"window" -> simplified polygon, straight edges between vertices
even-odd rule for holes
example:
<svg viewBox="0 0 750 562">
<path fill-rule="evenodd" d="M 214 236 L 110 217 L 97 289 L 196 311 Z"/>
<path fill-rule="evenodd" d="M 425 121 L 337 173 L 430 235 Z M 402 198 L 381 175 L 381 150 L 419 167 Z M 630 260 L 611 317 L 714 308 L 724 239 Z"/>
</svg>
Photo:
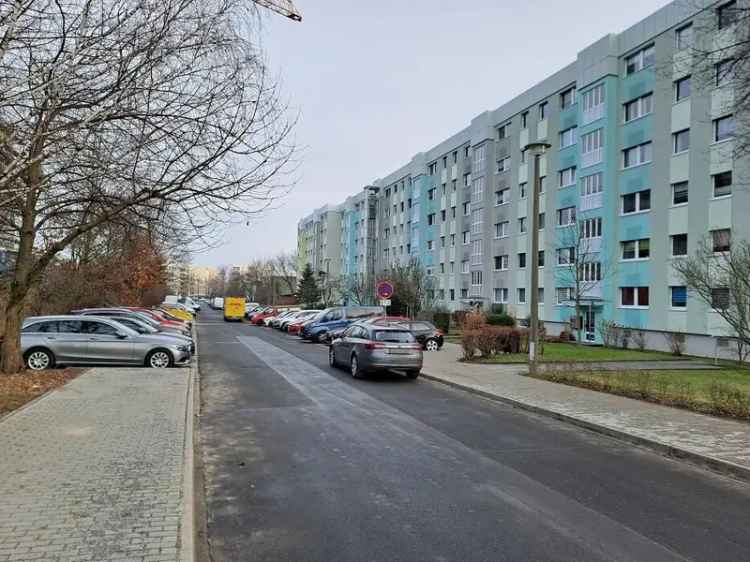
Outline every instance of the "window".
<svg viewBox="0 0 750 562">
<path fill-rule="evenodd" d="M 476 239 L 478 240 L 473 240 L 472 244 L 471 265 L 482 265 L 483 243 L 483 239 Z"/>
<path fill-rule="evenodd" d="M 468 245 L 470 242 L 470 232 L 468 231 L 463 231 L 462 234 L 462 242 L 464 245 Z"/>
<path fill-rule="evenodd" d="M 686 308 L 687 304 L 687 290 L 686 286 L 670 286 L 671 308 Z"/>
<path fill-rule="evenodd" d="M 508 288 L 494 288 L 493 294 L 493 298 L 494 302 L 499 303 L 507 303 L 509 299 L 509 292 Z"/>
<path fill-rule="evenodd" d="M 541 194 L 545 193 L 546 189 L 546 176 L 540 176 L 539 181 L 539 194 Z"/>
<path fill-rule="evenodd" d="M 450 289 L 449 292 L 450 297 L 450 301 L 455 301 L 455 289 Z"/>
<path fill-rule="evenodd" d="M 649 306 L 649 287 L 639 286 L 641 287 L 620 287 L 620 305 L 623 307 L 639 307 L 644 308 Z"/>
<path fill-rule="evenodd" d="M 545 266 L 545 251 L 543 250 L 539 250 L 538 253 L 538 267 L 540 267 L 540 268 Z"/>
<path fill-rule="evenodd" d="M 524 182 L 519 184 L 519 198 L 521 199 L 525 199 L 527 194 L 527 184 L 528 183 Z"/>
<path fill-rule="evenodd" d="M 559 171 L 558 175 L 559 177 L 559 187 L 565 187 L 570 186 L 575 184 L 576 180 L 576 167 L 574 166 Z"/>
<path fill-rule="evenodd" d="M 717 7 L 718 29 L 723 29 L 735 23 L 738 19 L 739 11 L 736 5 L 736 1 L 732 1 Z"/>
<path fill-rule="evenodd" d="M 575 224 L 576 220 L 576 208 L 573 206 L 569 207 L 563 208 L 557 210 L 557 226 L 567 226 Z"/>
<path fill-rule="evenodd" d="M 429 190 L 428 191 L 428 200 L 434 200 L 436 195 L 436 190 L 437 189 L 433 188 Z"/>
<path fill-rule="evenodd" d="M 483 273 L 480 269 L 480 271 L 471 271 L 471 293 L 473 296 L 477 296 L 481 294 L 481 290 L 483 279 Z"/>
<path fill-rule="evenodd" d="M 468 296 L 468 289 L 464 288 L 462 288 L 461 291 L 461 297 L 462 299 L 466 299 Z"/>
<path fill-rule="evenodd" d="M 539 287 L 538 290 L 538 304 L 540 304 L 540 305 L 544 303 L 544 289 L 543 287 Z"/>
<path fill-rule="evenodd" d="M 727 171 L 712 175 L 713 187 L 713 193 L 714 197 L 724 197 L 732 194 L 732 171 Z"/>
<path fill-rule="evenodd" d="M 587 261 L 581 264 L 581 275 L 582 281 L 589 282 L 596 282 L 602 280 L 602 273 L 601 262 L 597 261 Z"/>
<path fill-rule="evenodd" d="M 571 106 L 575 103 L 576 92 L 576 88 L 574 87 L 566 90 L 560 94 L 560 105 L 561 109 L 565 109 Z"/>
<path fill-rule="evenodd" d="M 628 168 L 652 162 L 652 142 L 648 142 L 623 150 L 623 167 Z"/>
<path fill-rule="evenodd" d="M 691 78 L 692 77 L 688 76 L 678 80 L 674 84 L 675 97 L 675 101 L 678 102 L 691 96 Z"/>
<path fill-rule="evenodd" d="M 586 165 L 592 165 L 602 161 L 602 150 L 604 142 L 604 138 L 603 129 L 598 129 L 586 134 L 581 137 L 581 148 L 582 158 L 586 160 Z"/>
<path fill-rule="evenodd" d="M 622 260 L 637 260 L 648 259 L 650 256 L 650 238 L 641 239 L 621 242 L 622 256 Z"/>
<path fill-rule="evenodd" d="M 478 175 L 484 171 L 485 164 L 486 150 L 487 146 L 488 145 L 484 144 L 480 146 L 475 148 L 473 153 L 473 157 L 472 166 L 473 164 L 472 173 Z"/>
<path fill-rule="evenodd" d="M 574 289 L 571 287 L 557 287 L 556 290 L 557 304 L 560 305 L 574 300 Z"/>
<path fill-rule="evenodd" d="M 455 243 L 456 237 L 455 239 L 455 234 L 451 234 L 450 237 L 450 245 L 451 247 L 455 247 L 456 244 Z"/>
<path fill-rule="evenodd" d="M 499 173 L 503 172 L 508 171 L 511 169 L 511 160 L 509 156 L 498 161 L 497 166 L 497 172 Z"/>
<path fill-rule="evenodd" d="M 526 302 L 526 289 L 524 288 L 518 288 L 517 291 L 517 302 L 520 304 L 525 304 Z"/>
<path fill-rule="evenodd" d="M 583 108 L 584 112 L 592 110 L 604 104 L 605 100 L 605 91 L 604 84 L 600 84 L 582 94 Z"/>
<path fill-rule="evenodd" d="M 688 253 L 688 237 L 687 233 L 683 233 L 670 236 L 671 242 L 671 256 L 676 257 L 686 256 Z"/>
<path fill-rule="evenodd" d="M 723 310 L 729 307 L 730 295 L 729 288 L 723 287 L 718 288 L 711 288 L 711 305 L 713 309 L 719 310 Z"/>
<path fill-rule="evenodd" d="M 528 125 L 528 111 L 526 111 L 521 114 L 521 127 L 522 129 L 526 129 Z"/>
<path fill-rule="evenodd" d="M 683 181 L 672 184 L 672 205 L 679 205 L 688 203 L 688 181 Z"/>
<path fill-rule="evenodd" d="M 650 190 L 644 190 L 642 191 L 624 195 L 621 197 L 622 201 L 622 214 L 627 214 L 641 212 L 650 210 Z"/>
<path fill-rule="evenodd" d="M 58 321 L 48 321 L 46 322 L 37 322 L 27 326 L 21 330 L 24 333 L 56 333 L 58 330 Z"/>
<path fill-rule="evenodd" d="M 560 140 L 560 148 L 564 148 L 572 145 L 576 143 L 576 137 L 577 127 L 572 127 L 559 132 Z"/>
<path fill-rule="evenodd" d="M 464 259 L 461 263 L 461 273 L 464 274 L 468 274 L 469 272 L 469 261 Z"/>
<path fill-rule="evenodd" d="M 546 119 L 548 115 L 548 103 L 546 102 L 542 102 L 538 107 L 538 111 L 539 121 L 542 121 Z"/>
<path fill-rule="evenodd" d="M 495 194 L 496 196 L 495 205 L 502 205 L 510 202 L 510 189 L 506 188 L 496 191 Z"/>
<path fill-rule="evenodd" d="M 427 243 L 427 249 L 428 251 L 432 251 L 434 247 L 433 241 L 432 240 L 428 240 Z"/>
<path fill-rule="evenodd" d="M 518 268 L 522 269 L 526 267 L 526 254 L 527 253 L 523 252 L 517 254 Z"/>
<path fill-rule="evenodd" d="M 727 252 L 730 250 L 731 240 L 731 229 L 720 229 L 710 231 L 712 239 L 713 252 Z"/>
<path fill-rule="evenodd" d="M 506 124 L 499 127 L 498 128 L 498 139 L 503 140 L 501 139 L 506 139 L 508 130 L 509 124 Z"/>
<path fill-rule="evenodd" d="M 690 144 L 690 134 L 689 129 L 685 129 L 672 134 L 673 144 L 673 153 L 678 154 L 689 150 Z"/>
<path fill-rule="evenodd" d="M 654 46 L 650 45 L 625 58 L 626 68 L 626 74 L 629 75 L 653 65 L 655 57 Z"/>
<path fill-rule="evenodd" d="M 653 95 L 650 93 L 625 103 L 624 106 L 624 122 L 627 123 L 634 120 L 649 114 L 653 111 Z"/>
<path fill-rule="evenodd" d="M 726 59 L 721 61 L 715 65 L 715 83 L 717 87 L 724 86 L 724 85 L 731 84 L 735 77 L 735 61 L 732 59 Z"/>
<path fill-rule="evenodd" d="M 471 233 L 475 235 L 481 234 L 482 230 L 483 222 L 482 211 L 483 210 L 479 209 L 472 212 L 472 216 Z"/>
<path fill-rule="evenodd" d="M 539 230 L 543 230 L 545 227 L 545 222 L 546 216 L 544 212 L 538 214 L 538 226 Z"/>
<path fill-rule="evenodd" d="M 436 216 L 435 213 L 431 213 L 427 215 L 428 225 L 434 225 Z"/>
<path fill-rule="evenodd" d="M 464 174 L 463 179 L 463 185 L 464 187 L 468 187 L 471 183 L 471 175 L 469 172 L 468 174 Z"/>
<path fill-rule="evenodd" d="M 677 50 L 681 50 L 692 47 L 693 43 L 693 30 L 692 23 L 680 27 L 676 30 L 675 35 L 675 46 Z"/>
<path fill-rule="evenodd" d="M 507 270 L 509 266 L 509 256 L 507 255 L 494 256 L 494 270 Z"/>
<path fill-rule="evenodd" d="M 464 202 L 462 205 L 463 212 L 463 216 L 468 216 L 470 213 L 470 203 L 468 202 Z"/>
<path fill-rule="evenodd" d="M 519 233 L 526 233 L 527 231 L 527 219 L 526 217 L 522 217 L 518 219 L 518 227 Z"/>
<path fill-rule="evenodd" d="M 729 116 L 722 117 L 713 121 L 714 125 L 713 129 L 714 131 L 714 142 L 718 142 L 732 138 L 735 132 L 735 123 L 733 115 L 727 115 Z"/>
<path fill-rule="evenodd" d="M 575 247 L 568 247 L 566 248 L 560 248 L 556 250 L 556 261 L 557 265 L 570 265 L 575 263 Z"/>
<path fill-rule="evenodd" d="M 446 210 L 442 210 L 441 213 L 441 221 L 444 222 L 446 221 L 447 215 Z"/>
<path fill-rule="evenodd" d="M 484 197 L 485 187 L 485 177 L 482 176 L 473 180 L 472 188 L 471 203 L 477 203 L 483 201 Z"/>
<path fill-rule="evenodd" d="M 603 191 L 603 174 L 599 171 L 598 173 L 583 177 L 581 184 L 581 195 L 584 196 L 596 194 Z"/>
<path fill-rule="evenodd" d="M 585 239 L 598 238 L 602 236 L 602 217 L 595 217 L 580 221 L 579 226 L 580 238 Z"/>
<path fill-rule="evenodd" d="M 90 321 L 81 321 L 81 329 L 82 333 L 101 335 L 107 335 L 114 336 L 118 334 L 117 329 L 110 325 L 102 322 Z"/>
<path fill-rule="evenodd" d="M 503 221 L 495 224 L 495 238 L 503 238 L 508 236 L 509 225 L 509 221 Z"/>
</svg>

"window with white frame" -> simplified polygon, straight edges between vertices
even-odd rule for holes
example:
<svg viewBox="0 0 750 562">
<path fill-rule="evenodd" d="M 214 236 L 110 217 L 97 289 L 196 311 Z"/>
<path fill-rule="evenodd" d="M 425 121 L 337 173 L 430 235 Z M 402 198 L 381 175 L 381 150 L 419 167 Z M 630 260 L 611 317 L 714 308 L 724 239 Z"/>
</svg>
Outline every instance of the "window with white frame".
<svg viewBox="0 0 750 562">
<path fill-rule="evenodd" d="M 502 205 L 506 204 L 510 202 L 510 191 L 509 187 L 495 192 L 495 205 Z"/>
<path fill-rule="evenodd" d="M 526 254 L 525 252 L 521 252 L 517 254 L 518 268 L 522 269 L 526 268 Z"/>
<path fill-rule="evenodd" d="M 470 242 L 470 231 L 467 230 L 462 232 L 462 241 L 463 245 L 468 245 Z"/>
<path fill-rule="evenodd" d="M 468 274 L 469 272 L 469 261 L 464 259 L 461 263 L 461 273 L 464 274 Z"/>
<path fill-rule="evenodd" d="M 541 230 L 545 229 L 546 214 L 543 212 L 538 214 L 538 226 L 539 230 Z"/>
<path fill-rule="evenodd" d="M 503 271 L 509 269 L 509 257 L 506 253 L 505 255 L 494 256 L 494 269 L 497 271 Z"/>
<path fill-rule="evenodd" d="M 557 226 L 562 227 L 567 226 L 574 225 L 576 221 L 576 208 L 577 207 L 573 206 L 562 208 L 557 210 Z"/>
<path fill-rule="evenodd" d="M 525 199 L 527 195 L 527 184 L 528 183 L 524 182 L 519 184 L 519 199 Z"/>
<path fill-rule="evenodd" d="M 649 93 L 623 104 L 624 112 L 624 122 L 627 123 L 634 120 L 649 114 L 653 111 L 653 93 Z"/>
<path fill-rule="evenodd" d="M 479 271 L 471 271 L 471 292 L 472 296 L 477 296 L 481 295 L 482 289 L 483 277 L 483 273 L 480 269 Z"/>
<path fill-rule="evenodd" d="M 604 144 L 604 134 L 603 129 L 598 129 L 586 134 L 581 137 L 581 149 L 582 159 L 585 159 L 588 165 L 592 165 L 601 162 L 603 157 L 602 151 Z"/>
<path fill-rule="evenodd" d="M 687 76 L 674 81 L 674 97 L 676 103 L 691 96 L 692 88 L 691 76 Z"/>
<path fill-rule="evenodd" d="M 735 131 L 735 122 L 733 114 L 713 120 L 713 142 L 720 142 L 734 137 Z"/>
<path fill-rule="evenodd" d="M 693 45 L 693 26 L 691 22 L 679 28 L 675 31 L 675 44 L 676 50 L 681 50 L 691 48 Z"/>
<path fill-rule="evenodd" d="M 483 239 L 472 240 L 472 244 L 471 263 L 473 265 L 482 265 L 483 245 Z"/>
<path fill-rule="evenodd" d="M 574 301 L 574 296 L 575 292 L 573 287 L 556 287 L 556 294 L 557 304 L 560 305 Z"/>
<path fill-rule="evenodd" d="M 621 198 L 622 203 L 621 208 L 621 214 L 629 214 L 647 211 L 651 209 L 650 202 L 651 201 L 650 194 L 650 190 L 644 190 L 637 192 L 623 195 Z"/>
<path fill-rule="evenodd" d="M 642 260 L 650 258 L 650 238 L 643 238 L 645 239 L 630 240 L 621 242 L 621 258 L 623 261 Z"/>
<path fill-rule="evenodd" d="M 715 310 L 723 310 L 729 308 L 730 296 L 730 292 L 729 288 L 725 287 L 717 287 L 711 289 L 711 307 Z"/>
<path fill-rule="evenodd" d="M 620 307 L 645 308 L 649 307 L 649 287 L 645 286 L 634 286 L 629 287 L 620 287 Z"/>
<path fill-rule="evenodd" d="M 680 205 L 688 203 L 688 181 L 683 181 L 671 184 L 672 200 L 672 206 Z"/>
<path fill-rule="evenodd" d="M 497 172 L 499 173 L 503 172 L 510 171 L 511 167 L 511 161 L 510 157 L 506 157 L 499 160 L 498 159 L 497 166 Z"/>
<path fill-rule="evenodd" d="M 486 159 L 486 146 L 488 145 L 484 144 L 475 148 L 474 147 L 473 158 L 473 166 L 472 171 L 474 175 L 478 175 L 484 172 L 485 163 Z"/>
<path fill-rule="evenodd" d="M 494 288 L 493 295 L 493 299 L 495 303 L 504 303 L 502 304 L 508 303 L 509 299 L 509 288 Z"/>
<path fill-rule="evenodd" d="M 570 265 L 575 263 L 575 247 L 567 247 L 565 248 L 558 248 L 556 251 L 556 262 L 558 266 L 563 266 Z"/>
<path fill-rule="evenodd" d="M 687 286 L 670 286 L 670 294 L 671 308 L 676 308 L 683 309 L 687 307 Z"/>
<path fill-rule="evenodd" d="M 469 172 L 468 174 L 464 174 L 463 179 L 463 186 L 466 187 L 470 186 L 471 184 L 471 175 Z"/>
<path fill-rule="evenodd" d="M 527 218 L 525 217 L 520 217 L 518 220 L 518 229 L 519 233 L 526 233 L 527 231 Z"/>
<path fill-rule="evenodd" d="M 678 131 L 672 134 L 673 154 L 678 154 L 689 150 L 690 144 L 690 129 L 683 129 L 685 130 Z"/>
<path fill-rule="evenodd" d="M 471 234 L 476 235 L 481 234 L 482 230 L 483 222 L 482 209 L 478 209 L 473 211 L 472 212 Z"/>
<path fill-rule="evenodd" d="M 563 169 L 558 172 L 559 183 L 559 187 L 565 187 L 573 185 L 576 183 L 576 166 L 572 166 L 567 168 Z"/>
<path fill-rule="evenodd" d="M 605 84 L 598 84 L 598 85 L 583 93 L 582 96 L 583 113 L 593 113 L 605 103 Z"/>
<path fill-rule="evenodd" d="M 688 255 L 688 233 L 682 233 L 680 234 L 675 234 L 670 236 L 671 253 L 672 257 L 683 257 Z"/>
<path fill-rule="evenodd" d="M 732 194 L 732 186 L 733 184 L 732 171 L 727 171 L 712 175 L 713 195 L 716 198 L 728 196 Z"/>
<path fill-rule="evenodd" d="M 469 216 L 470 214 L 470 203 L 468 202 L 464 202 L 462 205 L 463 212 L 463 216 Z"/>
<path fill-rule="evenodd" d="M 485 185 L 485 177 L 483 176 L 473 180 L 472 188 L 471 203 L 477 203 L 483 201 L 484 197 Z"/>
<path fill-rule="evenodd" d="M 495 224 L 495 238 L 503 238 L 509 236 L 509 221 L 503 221 Z"/>
<path fill-rule="evenodd" d="M 626 75 L 629 75 L 649 67 L 653 65 L 655 61 L 655 54 L 654 45 L 650 45 L 632 54 L 625 58 Z"/>
<path fill-rule="evenodd" d="M 560 109 L 566 109 L 570 107 L 575 104 L 576 96 L 576 87 L 572 87 L 560 93 Z"/>
<path fill-rule="evenodd" d="M 545 251 L 543 250 L 539 250 L 538 253 L 538 267 L 542 268 L 545 267 Z"/>
<path fill-rule="evenodd" d="M 587 282 L 596 282 L 602 280 L 602 271 L 601 262 L 597 261 L 587 261 L 582 264 L 581 273 L 582 281 Z"/>
<path fill-rule="evenodd" d="M 525 304 L 526 302 L 526 289 L 524 288 L 518 288 L 517 291 L 517 302 L 520 304 Z"/>
<path fill-rule="evenodd" d="M 538 120 L 541 121 L 547 119 L 548 115 L 548 104 L 545 100 L 545 102 L 540 103 L 538 107 Z"/>
<path fill-rule="evenodd" d="M 650 163 L 652 160 L 652 142 L 646 142 L 623 150 L 623 168 L 629 168 L 644 164 Z"/>
<path fill-rule="evenodd" d="M 577 137 L 577 127 L 571 127 L 564 130 L 559 133 L 560 143 L 560 148 L 565 148 L 572 145 L 576 143 Z"/>
<path fill-rule="evenodd" d="M 539 194 L 541 194 L 545 193 L 546 189 L 546 176 L 540 176 L 539 181 Z"/>
<path fill-rule="evenodd" d="M 585 239 L 598 238 L 602 236 L 602 217 L 593 217 L 580 221 L 579 227 L 581 239 Z"/>
<path fill-rule="evenodd" d="M 597 172 L 597 173 L 582 177 L 581 180 L 581 195 L 583 196 L 594 195 L 603 191 L 603 172 Z"/>
<path fill-rule="evenodd" d="M 710 233 L 712 240 L 712 246 L 713 252 L 718 253 L 726 252 L 730 251 L 731 243 L 731 229 L 718 229 L 716 230 L 711 230 Z"/>
<path fill-rule="evenodd" d="M 506 123 L 506 124 L 499 126 L 497 130 L 498 134 L 498 139 L 500 140 L 505 139 L 508 135 L 509 124 Z"/>
<path fill-rule="evenodd" d="M 521 128 L 525 130 L 528 126 L 528 116 L 529 112 L 528 111 L 524 111 L 521 115 Z"/>
</svg>

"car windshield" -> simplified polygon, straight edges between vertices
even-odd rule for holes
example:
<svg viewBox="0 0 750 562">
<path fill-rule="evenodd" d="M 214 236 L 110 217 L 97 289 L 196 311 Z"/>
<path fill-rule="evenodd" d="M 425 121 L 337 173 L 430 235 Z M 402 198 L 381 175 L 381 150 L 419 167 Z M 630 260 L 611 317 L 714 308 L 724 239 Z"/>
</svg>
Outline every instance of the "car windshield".
<svg viewBox="0 0 750 562">
<path fill-rule="evenodd" d="M 393 330 L 378 330 L 373 333 L 373 338 L 375 341 L 399 343 L 411 343 L 415 341 L 414 337 L 409 331 Z"/>
</svg>

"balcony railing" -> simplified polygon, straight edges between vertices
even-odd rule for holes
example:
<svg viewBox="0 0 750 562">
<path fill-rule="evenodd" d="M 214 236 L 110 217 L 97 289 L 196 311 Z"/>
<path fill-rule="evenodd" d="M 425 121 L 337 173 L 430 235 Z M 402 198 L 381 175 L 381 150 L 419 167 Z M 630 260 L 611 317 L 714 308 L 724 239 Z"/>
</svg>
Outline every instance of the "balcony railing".
<svg viewBox="0 0 750 562">
<path fill-rule="evenodd" d="M 586 211 L 599 208 L 603 206 L 603 192 L 602 192 L 581 196 L 580 201 L 579 207 L 581 211 Z"/>
<path fill-rule="evenodd" d="M 585 168 L 602 162 L 603 156 L 603 146 L 590 152 L 582 153 L 581 158 L 581 166 Z"/>
<path fill-rule="evenodd" d="M 605 108 L 605 104 L 599 104 L 599 105 L 583 110 L 582 115 L 583 125 L 585 125 L 601 118 L 604 116 Z"/>
</svg>

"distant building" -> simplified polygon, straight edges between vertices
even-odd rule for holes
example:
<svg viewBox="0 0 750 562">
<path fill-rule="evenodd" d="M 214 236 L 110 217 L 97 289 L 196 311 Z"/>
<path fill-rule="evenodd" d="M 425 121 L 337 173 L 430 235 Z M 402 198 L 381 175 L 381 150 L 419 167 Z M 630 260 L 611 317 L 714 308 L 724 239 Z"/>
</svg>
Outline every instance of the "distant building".
<svg viewBox="0 0 750 562">
<path fill-rule="evenodd" d="M 214 267 L 189 266 L 189 286 L 188 295 L 208 295 L 210 292 L 209 286 L 214 279 L 219 275 L 218 269 Z"/>
</svg>

